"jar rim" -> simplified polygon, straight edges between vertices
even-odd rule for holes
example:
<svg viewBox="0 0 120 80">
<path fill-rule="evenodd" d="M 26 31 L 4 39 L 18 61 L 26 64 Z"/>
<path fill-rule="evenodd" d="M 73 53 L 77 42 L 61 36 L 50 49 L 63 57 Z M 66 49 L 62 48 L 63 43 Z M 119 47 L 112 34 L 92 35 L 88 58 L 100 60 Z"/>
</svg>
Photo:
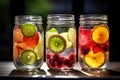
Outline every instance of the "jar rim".
<svg viewBox="0 0 120 80">
<path fill-rule="evenodd" d="M 15 24 L 21 24 L 27 22 L 31 22 L 39 24 L 42 24 L 42 16 L 34 15 L 19 15 L 15 16 Z"/>
<path fill-rule="evenodd" d="M 81 14 L 80 17 L 79 21 L 80 20 L 87 20 L 85 21 L 94 20 L 107 20 L 107 15 L 105 14 Z"/>
<path fill-rule="evenodd" d="M 47 23 L 50 24 L 60 24 L 71 23 L 75 23 L 74 20 L 74 15 L 72 14 L 49 14 L 47 17 Z"/>
<path fill-rule="evenodd" d="M 47 17 L 48 20 L 53 20 L 53 18 L 61 21 L 64 20 L 74 20 L 74 15 L 72 14 L 49 14 Z"/>
</svg>

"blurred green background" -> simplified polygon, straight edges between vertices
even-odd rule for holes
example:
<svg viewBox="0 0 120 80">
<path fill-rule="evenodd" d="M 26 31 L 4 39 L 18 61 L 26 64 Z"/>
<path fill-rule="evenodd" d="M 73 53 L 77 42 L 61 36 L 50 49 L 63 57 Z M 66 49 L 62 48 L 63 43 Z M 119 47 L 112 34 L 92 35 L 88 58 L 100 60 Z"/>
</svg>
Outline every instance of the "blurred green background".
<svg viewBox="0 0 120 80">
<path fill-rule="evenodd" d="M 13 53 L 12 46 L 12 40 L 13 42 L 12 36 L 13 38 L 12 34 L 14 26 L 14 20 L 15 16 L 20 15 L 38 15 L 42 16 L 43 20 L 43 24 L 44 28 L 46 27 L 47 15 L 49 14 L 58 13 L 74 14 L 75 16 L 75 25 L 78 30 L 79 24 L 79 16 L 82 14 L 95 13 L 99 13 L 108 15 L 108 25 L 110 29 L 110 60 L 113 61 L 120 61 L 119 56 L 118 49 L 119 51 L 118 47 L 115 46 L 119 46 L 120 41 L 117 36 L 114 36 L 119 34 L 119 32 L 116 26 L 120 25 L 118 24 L 120 23 L 116 20 L 119 16 L 119 11 L 118 6 L 120 5 L 114 5 L 118 2 L 117 1 L 103 0 L 0 0 L 0 61 L 12 61 L 12 51 Z"/>
</svg>

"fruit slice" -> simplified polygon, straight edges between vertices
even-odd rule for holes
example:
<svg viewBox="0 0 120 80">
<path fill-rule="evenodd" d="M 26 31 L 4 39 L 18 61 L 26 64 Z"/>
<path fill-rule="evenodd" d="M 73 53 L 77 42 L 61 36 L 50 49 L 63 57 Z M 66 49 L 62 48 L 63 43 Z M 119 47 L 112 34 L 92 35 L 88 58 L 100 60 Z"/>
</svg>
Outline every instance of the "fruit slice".
<svg viewBox="0 0 120 80">
<path fill-rule="evenodd" d="M 69 40 L 74 44 L 76 44 L 76 29 L 72 28 L 69 28 L 68 33 Z"/>
<path fill-rule="evenodd" d="M 58 32 L 56 28 L 51 28 L 50 30 L 46 31 L 46 46 L 48 49 L 48 40 L 51 35 L 59 34 L 58 33 Z"/>
<path fill-rule="evenodd" d="M 64 38 L 62 36 L 58 35 L 53 35 L 49 38 L 48 42 L 48 46 L 51 51 L 55 53 L 62 53 L 66 48 L 66 42 Z"/>
<path fill-rule="evenodd" d="M 46 32 L 58 32 L 56 28 L 51 28 L 51 29 Z"/>
<path fill-rule="evenodd" d="M 25 23 L 24 25 L 23 23 L 21 30 L 24 36 L 29 37 L 33 37 L 37 31 L 37 29 L 35 25 L 30 23 Z"/>
<path fill-rule="evenodd" d="M 95 43 L 99 44 L 103 44 L 108 41 L 109 37 L 109 31 L 107 26 L 105 25 L 98 25 L 94 27 L 92 31 L 92 39 Z"/>
<path fill-rule="evenodd" d="M 17 43 L 17 47 L 18 47 L 23 50 L 28 49 L 29 49 L 31 48 L 27 46 L 26 43 L 22 42 L 23 43 Z"/>
<path fill-rule="evenodd" d="M 43 57 L 44 49 L 44 44 L 43 37 L 40 41 L 39 39 L 39 43 L 35 46 L 34 51 L 37 55 L 37 60 L 41 59 Z"/>
<path fill-rule="evenodd" d="M 92 49 L 94 53 L 95 54 L 101 51 L 103 49 L 98 45 L 96 45 L 92 47 Z"/>
<path fill-rule="evenodd" d="M 40 38 L 39 33 L 36 33 L 34 37 L 25 37 L 25 35 L 23 39 L 26 44 L 31 48 L 35 47 L 38 43 L 39 41 L 39 36 Z"/>
<path fill-rule="evenodd" d="M 92 48 L 87 55 L 85 55 L 84 59 L 86 64 L 90 67 L 93 68 L 98 68 L 102 66 L 105 62 L 106 57 L 104 53 L 101 51 L 95 54 L 93 53 Z"/>
<path fill-rule="evenodd" d="M 66 47 L 66 48 L 70 48 L 72 46 L 72 42 L 69 41 L 68 36 L 68 32 L 64 32 L 60 34 L 66 41 L 67 46 Z"/>
<path fill-rule="evenodd" d="M 26 50 L 24 51 L 23 51 L 21 55 L 21 59 L 24 64 L 31 65 L 35 63 L 37 59 L 37 56 L 35 52 L 31 50 Z"/>
<path fill-rule="evenodd" d="M 13 59 L 16 60 L 17 59 L 19 55 L 18 56 L 19 53 L 18 52 L 17 45 L 16 47 L 17 43 L 15 41 L 13 44 Z"/>
<path fill-rule="evenodd" d="M 17 42 L 23 42 L 23 35 L 20 28 L 19 27 L 15 27 L 13 33 L 13 40 Z"/>
</svg>

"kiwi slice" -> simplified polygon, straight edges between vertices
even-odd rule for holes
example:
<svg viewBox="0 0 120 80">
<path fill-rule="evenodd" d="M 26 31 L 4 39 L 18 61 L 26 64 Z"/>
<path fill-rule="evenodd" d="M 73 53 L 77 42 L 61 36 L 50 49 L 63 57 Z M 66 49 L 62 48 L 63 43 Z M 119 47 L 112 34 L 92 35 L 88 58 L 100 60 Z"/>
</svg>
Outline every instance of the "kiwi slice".
<svg viewBox="0 0 120 80">
<path fill-rule="evenodd" d="M 23 23 L 21 30 L 24 36 L 29 37 L 33 37 L 37 31 L 37 29 L 35 25 L 31 23 L 25 23 L 24 25 Z"/>
<path fill-rule="evenodd" d="M 37 60 L 37 56 L 35 52 L 31 50 L 26 50 L 22 52 L 21 57 L 22 62 L 27 65 L 31 65 L 35 63 Z"/>
<path fill-rule="evenodd" d="M 66 42 L 64 38 L 62 36 L 58 35 L 53 35 L 49 38 L 48 43 L 48 48 L 54 53 L 62 53 L 66 48 Z"/>
</svg>

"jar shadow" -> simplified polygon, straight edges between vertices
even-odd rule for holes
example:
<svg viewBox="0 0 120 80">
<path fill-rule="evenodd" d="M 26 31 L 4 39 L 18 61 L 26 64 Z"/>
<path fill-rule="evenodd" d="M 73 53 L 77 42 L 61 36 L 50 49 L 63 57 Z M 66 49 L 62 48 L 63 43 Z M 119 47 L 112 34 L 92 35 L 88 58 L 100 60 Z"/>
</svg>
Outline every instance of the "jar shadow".
<svg viewBox="0 0 120 80">
<path fill-rule="evenodd" d="M 33 71 L 27 71 L 15 69 L 14 70 L 13 69 L 9 75 L 11 77 L 43 77 L 47 74 L 46 73 L 45 71 L 41 69 L 37 69 Z"/>
<path fill-rule="evenodd" d="M 64 77 L 69 78 L 67 77 L 71 78 L 75 78 L 86 77 L 90 77 L 86 75 L 80 71 L 74 69 L 68 70 L 54 70 L 56 69 L 52 70 L 54 69 L 49 69 L 48 71 L 50 74 L 51 75 L 55 77 L 59 77 L 64 78 Z"/>
<path fill-rule="evenodd" d="M 107 69 L 95 70 L 88 70 L 82 69 L 83 72 L 90 74 L 95 77 L 110 77 L 111 76 L 116 77 L 120 76 L 120 72 L 119 72 L 112 70 Z"/>
</svg>

